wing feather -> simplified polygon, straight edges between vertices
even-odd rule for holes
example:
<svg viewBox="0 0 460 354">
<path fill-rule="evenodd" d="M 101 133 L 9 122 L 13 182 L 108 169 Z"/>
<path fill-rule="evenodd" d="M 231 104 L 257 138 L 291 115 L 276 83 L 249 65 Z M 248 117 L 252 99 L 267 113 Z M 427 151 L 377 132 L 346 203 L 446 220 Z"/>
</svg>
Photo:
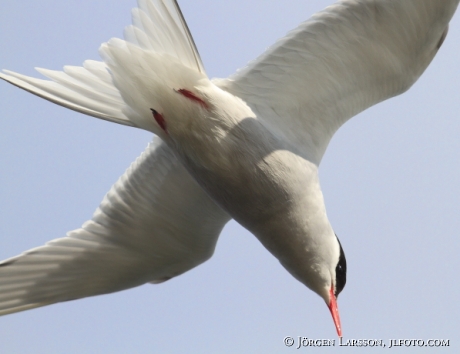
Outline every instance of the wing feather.
<svg viewBox="0 0 460 354">
<path fill-rule="evenodd" d="M 149 282 L 158 283 L 180 274 L 202 263 L 212 255 L 220 232 L 230 217 L 214 203 L 188 174 L 169 149 L 157 139 L 155 143 L 150 144 L 145 151 L 110 190 L 91 219 L 79 229 L 69 232 L 66 237 L 53 240 L 43 246 L 29 250 L 21 255 L 0 262 L 0 315 L 11 313 L 58 302 L 122 290 Z"/>
<path fill-rule="evenodd" d="M 402 1 L 380 0 L 344 0 L 330 6 L 307 21 L 276 43 L 257 59 L 227 79 L 213 81 L 220 87 L 245 100 L 264 123 L 313 163 L 319 164 L 329 142 L 336 130 L 352 116 L 377 103 L 407 90 L 420 76 L 434 57 L 446 33 L 448 24 L 458 5 L 459 0 L 406 0 Z"/>
</svg>

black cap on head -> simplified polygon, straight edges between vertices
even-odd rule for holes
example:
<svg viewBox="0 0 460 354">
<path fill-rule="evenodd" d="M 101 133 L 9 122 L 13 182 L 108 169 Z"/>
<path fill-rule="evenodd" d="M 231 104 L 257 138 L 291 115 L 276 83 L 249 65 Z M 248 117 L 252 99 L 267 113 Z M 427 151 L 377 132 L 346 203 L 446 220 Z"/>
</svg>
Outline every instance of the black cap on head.
<svg viewBox="0 0 460 354">
<path fill-rule="evenodd" d="M 339 260 L 336 267 L 335 293 L 336 299 L 338 296 L 345 286 L 346 282 L 346 278 L 347 268 L 346 259 L 340 241 L 336 235 L 340 248 L 340 255 Z"/>
</svg>

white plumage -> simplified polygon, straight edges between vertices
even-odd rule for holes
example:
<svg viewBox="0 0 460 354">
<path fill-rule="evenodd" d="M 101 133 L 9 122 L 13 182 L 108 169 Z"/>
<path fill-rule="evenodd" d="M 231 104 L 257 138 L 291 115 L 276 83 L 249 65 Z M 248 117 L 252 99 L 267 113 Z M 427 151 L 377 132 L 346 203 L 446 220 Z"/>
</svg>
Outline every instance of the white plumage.
<svg viewBox="0 0 460 354">
<path fill-rule="evenodd" d="M 458 1 L 409 1 L 402 3 L 387 1 L 346 1 L 327 9 L 288 35 L 252 64 L 226 80 L 215 80 L 216 88 L 206 77 L 196 49 L 173 2 L 140 2 L 140 9 L 133 12 L 134 27 L 127 28 L 126 38 L 134 44 L 115 39 L 102 46 L 101 53 L 106 64 L 86 62 L 84 68 L 66 68 L 64 72 L 40 71 L 55 82 L 39 80 L 8 72 L 2 78 L 33 93 L 69 108 L 100 118 L 153 131 L 167 142 L 151 148 L 133 166 L 102 202 L 92 221 L 70 235 L 27 254 L 4 262 L 0 270 L 0 307 L 0 313 L 9 313 L 54 302 L 119 290 L 149 281 L 161 281 L 186 271 L 209 257 L 221 228 L 229 219 L 228 213 L 255 234 L 291 273 L 329 302 L 328 294 L 321 291 L 323 276 L 317 283 L 299 261 L 305 254 L 295 255 L 293 249 L 304 242 L 313 247 L 312 261 L 318 254 L 317 266 L 324 261 L 334 269 L 338 258 L 338 247 L 326 216 L 317 178 L 317 168 L 332 135 L 346 120 L 369 106 L 406 90 L 421 74 L 436 53 Z M 211 107 L 207 110 L 176 91 L 185 88 L 205 101 Z M 171 168 L 173 177 L 151 184 L 141 182 L 149 173 L 167 174 Z M 170 156 L 164 168 L 145 173 L 141 166 L 154 164 L 164 155 Z M 165 114 L 168 130 L 164 131 L 151 116 L 150 107 Z M 288 245 L 280 245 L 279 234 L 296 234 Z M 136 196 L 129 183 L 151 190 L 151 194 L 140 193 Z M 139 237 L 128 242 L 120 230 L 135 231 Z M 209 198 L 176 159 L 175 155 L 213 199 Z M 295 232 L 297 226 L 305 228 L 306 238 L 301 240 Z M 178 198 L 159 202 L 159 192 Z M 121 272 L 108 275 L 117 264 Z M 166 182 L 176 178 L 176 184 L 168 186 Z M 149 219 L 158 212 L 160 221 Z M 319 273 L 330 271 L 326 268 L 312 271 Z M 192 120 L 184 112 L 193 112 Z M 326 286 L 335 286 L 334 278 Z M 202 220 L 209 220 L 203 230 Z"/>
</svg>

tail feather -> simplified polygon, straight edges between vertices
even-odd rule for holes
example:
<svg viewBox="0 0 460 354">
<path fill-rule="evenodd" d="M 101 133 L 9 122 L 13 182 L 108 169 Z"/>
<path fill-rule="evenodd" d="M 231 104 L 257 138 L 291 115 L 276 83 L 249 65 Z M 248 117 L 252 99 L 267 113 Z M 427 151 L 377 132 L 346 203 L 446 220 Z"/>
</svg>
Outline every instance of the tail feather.
<svg viewBox="0 0 460 354">
<path fill-rule="evenodd" d="M 86 60 L 83 64 L 84 69 L 85 69 L 92 74 L 98 78 L 101 82 L 105 83 L 110 87 L 114 89 L 111 75 L 110 74 L 105 63 L 98 61 L 90 60 Z"/>
<path fill-rule="evenodd" d="M 203 66 L 197 50 L 176 0 L 138 0 L 138 8 L 132 10 L 133 24 L 125 29 L 125 40 L 112 40 L 102 45 L 100 52 L 105 62 L 85 61 L 83 67 L 65 66 L 62 72 L 36 68 L 39 72 L 51 80 L 37 79 L 6 70 L 0 74 L 0 78 L 31 93 L 57 104 L 90 116 L 125 125 L 137 127 L 153 131 L 150 127 L 129 104 L 119 88 L 126 84 L 121 79 L 116 86 L 114 76 L 119 77 L 127 72 L 137 72 L 133 68 L 122 69 L 132 65 L 137 66 L 139 78 L 149 74 L 157 84 L 167 82 L 175 82 L 169 77 L 180 76 L 183 71 L 180 66 L 205 76 Z M 169 65 L 167 71 L 161 60 L 171 61 L 171 57 L 177 68 L 178 73 L 174 73 L 176 68 Z M 150 89 L 144 85 L 138 85 L 136 94 L 143 95 L 138 89 Z M 161 64 L 157 66 L 147 62 L 153 58 L 162 58 L 152 62 Z M 114 56 L 118 57 L 118 62 L 114 62 Z M 130 82 L 124 90 L 129 90 Z M 114 69 L 120 73 L 115 76 Z"/>
<path fill-rule="evenodd" d="M 106 67 L 104 65 L 104 72 L 107 76 L 110 81 L 108 82 L 104 81 L 89 70 L 88 71 L 86 63 L 85 61 L 83 67 L 73 66 L 64 66 L 64 72 L 70 77 L 81 82 L 83 84 L 88 88 L 93 88 L 102 93 L 106 95 L 112 96 L 115 100 L 119 101 L 120 95 L 117 89 L 113 86 L 110 75 Z"/>
<path fill-rule="evenodd" d="M 139 12 L 143 12 L 146 16 L 140 16 L 140 23 L 133 15 L 133 23 L 140 28 L 146 33 L 147 37 L 151 39 L 152 49 L 157 52 L 168 54 L 180 60 L 182 64 L 203 74 L 206 74 L 200 56 L 184 18 L 176 0 L 138 0 Z M 156 38 L 156 42 L 152 40 Z"/>
<path fill-rule="evenodd" d="M 109 105 L 119 110 L 123 107 L 122 100 L 118 91 L 114 87 L 110 87 L 105 84 L 93 79 L 88 78 L 88 72 L 83 68 L 80 67 L 79 73 L 74 71 L 74 78 L 68 73 L 73 71 L 68 67 L 64 67 L 64 71 L 57 71 L 40 68 L 35 69 L 44 76 L 70 90 L 87 98 L 91 98 L 95 101 Z"/>
<path fill-rule="evenodd" d="M 121 110 L 113 105 L 113 100 L 107 101 L 106 99 L 102 100 L 94 99 L 92 95 L 96 95 L 99 93 L 96 89 L 90 90 L 86 96 L 57 82 L 29 77 L 12 71 L 4 70 L 4 74 L 0 72 L 0 78 L 18 87 L 38 96 L 57 104 L 76 111 L 85 114 L 98 118 L 129 126 L 135 125 L 123 114 Z M 123 106 L 123 102 L 121 96 L 117 105 L 119 107 Z M 61 74 L 66 75 L 62 71 Z"/>
<path fill-rule="evenodd" d="M 164 132 L 152 117 L 151 108 L 161 113 L 168 107 L 175 107 L 178 97 L 175 91 L 184 88 L 193 88 L 202 80 L 207 80 L 206 75 L 185 65 L 177 58 L 167 53 L 160 53 L 150 50 L 146 50 L 134 44 L 114 38 L 101 46 L 100 53 L 109 68 L 112 75 L 114 84 L 118 89 L 126 105 L 123 111 L 135 126 L 152 132 L 162 138 Z"/>
</svg>

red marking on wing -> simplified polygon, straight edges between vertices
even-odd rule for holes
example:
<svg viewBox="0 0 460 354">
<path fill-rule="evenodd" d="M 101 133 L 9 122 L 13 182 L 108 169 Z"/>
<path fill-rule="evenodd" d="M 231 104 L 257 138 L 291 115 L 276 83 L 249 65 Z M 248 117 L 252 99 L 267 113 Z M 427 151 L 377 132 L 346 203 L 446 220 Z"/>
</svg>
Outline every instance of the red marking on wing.
<svg viewBox="0 0 460 354">
<path fill-rule="evenodd" d="M 152 109 L 151 109 L 154 118 L 160 127 L 166 132 L 167 132 L 166 123 L 164 118 L 162 114 L 158 113 L 156 110 Z"/>
<path fill-rule="evenodd" d="M 208 108 L 208 106 L 206 102 L 192 92 L 186 89 L 180 89 L 176 91 L 189 99 L 198 103 L 203 107 L 206 108 Z"/>
</svg>

